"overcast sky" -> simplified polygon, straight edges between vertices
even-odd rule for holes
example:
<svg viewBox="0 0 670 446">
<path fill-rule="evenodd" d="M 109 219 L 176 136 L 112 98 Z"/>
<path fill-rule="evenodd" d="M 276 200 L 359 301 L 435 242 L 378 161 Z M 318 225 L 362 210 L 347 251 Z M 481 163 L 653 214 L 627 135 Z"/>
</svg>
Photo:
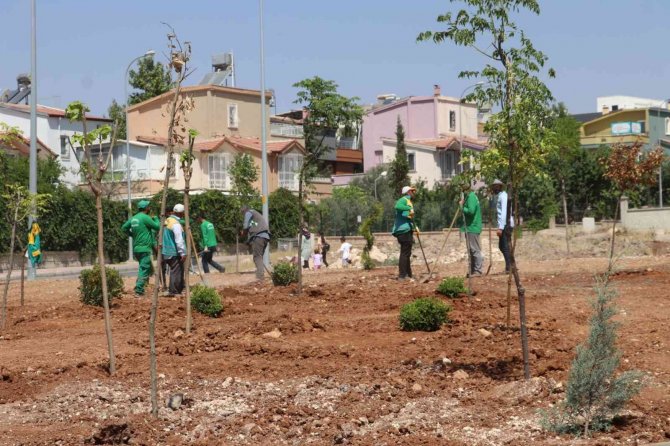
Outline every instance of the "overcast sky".
<svg viewBox="0 0 670 446">
<path fill-rule="evenodd" d="M 446 0 L 265 0 L 266 86 L 276 90 L 278 112 L 294 108 L 295 90 L 292 83 L 316 75 L 337 81 L 344 95 L 361 97 L 361 103 L 371 103 L 379 93 L 395 93 L 401 96 L 432 94 L 432 84 L 440 84 L 444 95 L 458 96 L 469 83 L 456 78 L 461 69 L 479 69 L 485 61 L 471 51 L 448 44 L 415 43 L 418 32 L 436 28 L 435 17 L 459 6 Z M 95 113 L 104 113 L 113 98 L 123 102 L 124 72 L 130 60 L 150 49 L 158 51 L 159 60 L 165 61 L 166 43 L 163 21 L 172 24 L 182 40 L 191 40 L 193 49 L 192 66 L 198 68 L 189 81 L 196 84 L 210 69 L 211 54 L 233 50 L 236 56 L 238 87 L 259 88 L 258 0 L 94 0 L 38 0 L 38 97 L 41 104 L 63 107 L 75 98 L 87 102 Z M 517 19 L 539 49 L 547 54 L 559 77 L 547 82 L 555 97 L 575 113 L 596 111 L 596 96 L 621 94 L 662 99 L 670 97 L 670 47 L 667 26 L 670 15 L 670 0 L 544 0 L 540 17 L 525 14 Z M 0 89 L 15 87 L 17 74 L 30 71 L 30 0 L 2 0 L 0 35 Z"/>
</svg>

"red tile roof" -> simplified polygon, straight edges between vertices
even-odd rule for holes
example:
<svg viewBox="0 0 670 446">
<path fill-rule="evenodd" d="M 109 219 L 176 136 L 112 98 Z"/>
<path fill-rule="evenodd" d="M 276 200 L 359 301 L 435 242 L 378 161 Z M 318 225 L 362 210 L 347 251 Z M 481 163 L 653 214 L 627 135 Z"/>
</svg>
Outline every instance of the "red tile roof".
<svg viewBox="0 0 670 446">
<path fill-rule="evenodd" d="M 43 114 L 52 117 L 65 117 L 65 110 L 63 109 L 40 105 L 37 105 L 36 109 L 37 113 Z M 30 106 L 23 104 L 18 104 L 0 103 L 0 107 L 2 107 L 22 112 L 23 113 L 30 113 Z M 109 122 L 113 122 L 111 119 L 90 114 L 86 115 L 87 120 Z"/>
<path fill-rule="evenodd" d="M 22 135 L 19 140 L 9 140 L 5 145 L 13 148 L 17 150 L 22 154 L 29 155 L 30 138 Z M 37 147 L 38 153 L 43 150 L 50 157 L 54 158 L 58 155 L 47 146 L 44 142 L 37 138 Z M 8 133 L 0 133 L 0 135 L 5 135 Z"/>
<path fill-rule="evenodd" d="M 196 140 L 194 147 L 194 151 L 207 152 L 211 152 L 216 150 L 223 145 L 226 141 L 235 148 L 252 150 L 261 152 L 261 142 L 260 138 L 248 138 L 223 136 L 223 137 L 206 140 Z M 267 147 L 268 153 L 281 153 L 291 148 L 295 147 L 304 152 L 304 148 L 297 139 L 290 139 L 289 140 L 273 141 L 267 141 Z M 167 145 L 167 138 L 155 136 L 138 136 L 137 140 L 143 142 L 163 146 Z"/>
<path fill-rule="evenodd" d="M 407 143 L 411 143 L 420 145 L 429 146 L 433 147 L 438 150 L 443 150 L 448 149 L 455 144 L 459 144 L 459 138 L 452 136 L 445 136 L 445 137 L 434 139 L 407 140 Z M 462 138 L 464 144 L 478 146 L 484 148 L 488 146 L 488 141 L 481 139 L 477 139 L 466 137 Z"/>
</svg>

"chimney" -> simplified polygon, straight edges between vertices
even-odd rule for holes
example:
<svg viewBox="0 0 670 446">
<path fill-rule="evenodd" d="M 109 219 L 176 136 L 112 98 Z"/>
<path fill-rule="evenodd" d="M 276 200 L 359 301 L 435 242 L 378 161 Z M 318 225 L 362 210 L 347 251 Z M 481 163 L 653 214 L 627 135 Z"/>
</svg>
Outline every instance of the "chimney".
<svg viewBox="0 0 670 446">
<path fill-rule="evenodd" d="M 434 92 L 433 92 L 435 97 L 441 96 L 441 89 L 440 85 L 435 84 L 434 87 Z"/>
<path fill-rule="evenodd" d="M 610 111 L 609 107 L 606 105 L 605 104 L 602 108 L 602 115 L 605 115 L 609 113 Z"/>
</svg>

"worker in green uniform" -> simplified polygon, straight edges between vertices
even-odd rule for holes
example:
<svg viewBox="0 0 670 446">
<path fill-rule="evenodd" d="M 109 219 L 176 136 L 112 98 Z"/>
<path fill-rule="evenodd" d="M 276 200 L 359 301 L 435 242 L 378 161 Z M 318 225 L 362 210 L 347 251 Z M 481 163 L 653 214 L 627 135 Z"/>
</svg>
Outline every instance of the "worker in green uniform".
<svg viewBox="0 0 670 446">
<path fill-rule="evenodd" d="M 198 220 L 200 226 L 202 237 L 202 260 L 203 270 L 205 274 L 209 273 L 209 265 L 221 273 L 225 272 L 225 268 L 213 260 L 213 256 L 217 251 L 217 246 L 218 244 L 214 226 L 212 223 L 205 219 L 204 215 L 199 215 Z"/>
<path fill-rule="evenodd" d="M 155 244 L 153 234 L 160 229 L 160 225 L 148 215 L 148 209 L 150 202 L 146 200 L 143 200 L 138 203 L 138 213 L 136 214 L 122 225 L 122 230 L 133 239 L 133 250 L 135 259 L 139 262 L 138 274 L 135 289 L 135 293 L 136 297 L 144 296 L 145 286 L 153 270 L 151 256 Z"/>
</svg>

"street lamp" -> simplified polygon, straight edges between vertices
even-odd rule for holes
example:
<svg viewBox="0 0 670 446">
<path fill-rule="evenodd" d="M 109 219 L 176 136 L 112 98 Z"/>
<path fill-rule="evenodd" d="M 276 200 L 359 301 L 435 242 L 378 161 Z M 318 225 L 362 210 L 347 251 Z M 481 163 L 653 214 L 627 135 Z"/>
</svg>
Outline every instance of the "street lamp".
<svg viewBox="0 0 670 446">
<path fill-rule="evenodd" d="M 465 94 L 469 89 L 479 86 L 484 85 L 485 82 L 481 81 L 476 83 L 469 86 L 464 89 L 460 96 L 459 101 L 458 113 L 459 129 L 459 157 L 463 156 L 462 155 L 463 147 L 462 122 L 462 118 L 461 114 L 462 104 L 463 98 Z"/>
<path fill-rule="evenodd" d="M 129 106 L 128 101 L 128 92 L 127 88 L 128 84 L 128 76 L 131 66 L 137 61 L 146 57 L 152 58 L 155 54 L 155 50 L 149 50 L 144 55 L 137 57 L 130 62 L 125 72 L 124 85 L 125 107 L 126 135 L 126 163 L 127 185 L 127 196 L 128 218 L 131 218 L 132 214 L 131 191 L 131 181 L 130 158 L 130 153 L 129 138 L 130 134 L 129 130 L 128 109 Z M 132 236 L 129 240 L 129 261 L 133 261 L 133 253 Z M 113 150 L 112 146 L 109 150 Z"/>
<path fill-rule="evenodd" d="M 377 181 L 382 178 L 387 176 L 388 172 L 387 171 L 383 171 L 383 173 L 382 171 L 379 177 L 377 177 L 374 181 L 374 192 L 375 198 L 377 201 Z"/>
<path fill-rule="evenodd" d="M 263 0 L 259 0 L 259 29 L 260 51 L 260 65 L 261 109 L 261 170 L 262 214 L 268 225 L 270 224 L 269 219 L 268 188 L 267 148 L 266 119 L 265 77 L 264 54 L 264 49 Z M 269 248 L 264 253 L 264 262 L 267 267 L 269 264 Z"/>
<path fill-rule="evenodd" d="M 662 208 L 663 206 L 663 190 L 662 192 L 663 184 L 662 178 L 663 170 L 663 166 L 662 161 L 659 170 L 659 207 Z M 663 108 L 664 104 L 666 109 L 668 108 L 668 104 L 670 103 L 670 99 L 667 99 L 659 103 L 660 108 Z M 657 115 L 659 118 L 661 117 L 660 110 Z M 660 146 L 660 137 L 659 139 L 659 148 Z"/>
</svg>

